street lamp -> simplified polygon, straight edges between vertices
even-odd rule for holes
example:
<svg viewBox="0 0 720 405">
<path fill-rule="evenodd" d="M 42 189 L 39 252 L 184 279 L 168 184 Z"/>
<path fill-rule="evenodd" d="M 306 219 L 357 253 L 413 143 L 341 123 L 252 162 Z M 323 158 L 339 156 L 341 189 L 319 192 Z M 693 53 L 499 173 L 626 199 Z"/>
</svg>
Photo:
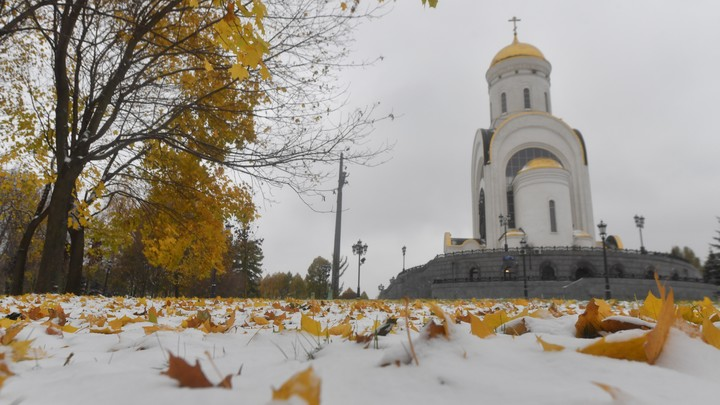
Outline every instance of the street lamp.
<svg viewBox="0 0 720 405">
<path fill-rule="evenodd" d="M 510 218 L 509 214 L 507 215 L 500 214 L 499 216 L 500 226 L 505 228 L 504 229 L 504 251 L 506 252 L 508 251 L 507 236 L 507 229 Z"/>
<path fill-rule="evenodd" d="M 527 299 L 528 297 L 527 279 L 525 258 L 527 245 L 527 239 L 524 235 L 520 242 L 522 248 L 521 250 L 523 261 L 523 280 L 524 294 L 524 298 Z"/>
<path fill-rule="evenodd" d="M 608 300 L 611 298 L 611 295 L 609 283 L 606 248 L 606 238 L 607 234 L 606 231 L 607 225 L 601 220 L 599 224 L 597 225 L 599 230 L 602 241 L 603 249 L 603 262 L 604 266 L 605 288 L 605 299 Z"/>
<path fill-rule="evenodd" d="M 365 258 L 361 257 L 366 254 L 368 246 L 367 244 L 363 244 L 361 240 L 358 240 L 358 242 L 352 246 L 353 254 L 358 255 L 358 278 L 357 297 L 359 298 L 361 293 L 360 292 L 360 269 L 361 265 L 365 262 Z"/>
<path fill-rule="evenodd" d="M 406 246 L 403 246 L 402 249 L 403 261 L 403 265 L 402 269 L 404 272 L 405 268 L 405 262 L 406 250 L 407 250 Z"/>
<path fill-rule="evenodd" d="M 635 223 L 639 231 L 641 246 L 640 248 L 641 254 L 646 254 L 647 252 L 644 247 L 643 239 L 642 234 L 642 229 L 644 228 L 644 224 L 645 218 L 642 216 L 635 215 L 634 217 Z"/>
</svg>

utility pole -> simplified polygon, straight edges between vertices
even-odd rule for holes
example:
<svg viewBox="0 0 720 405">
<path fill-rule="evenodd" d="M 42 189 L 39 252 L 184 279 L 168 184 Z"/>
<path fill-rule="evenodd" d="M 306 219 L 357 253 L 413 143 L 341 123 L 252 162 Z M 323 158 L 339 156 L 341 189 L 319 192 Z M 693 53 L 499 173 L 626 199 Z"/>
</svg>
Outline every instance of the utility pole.
<svg viewBox="0 0 720 405">
<path fill-rule="evenodd" d="M 344 168 L 343 155 L 341 152 L 339 167 L 339 175 L 337 193 L 336 216 L 335 230 L 334 247 L 332 263 L 332 268 L 331 283 L 332 287 L 329 293 L 329 299 L 336 298 L 339 294 L 339 261 L 340 255 L 341 233 L 342 201 L 342 192 L 343 186 L 347 183 L 346 179 L 348 175 Z"/>
</svg>

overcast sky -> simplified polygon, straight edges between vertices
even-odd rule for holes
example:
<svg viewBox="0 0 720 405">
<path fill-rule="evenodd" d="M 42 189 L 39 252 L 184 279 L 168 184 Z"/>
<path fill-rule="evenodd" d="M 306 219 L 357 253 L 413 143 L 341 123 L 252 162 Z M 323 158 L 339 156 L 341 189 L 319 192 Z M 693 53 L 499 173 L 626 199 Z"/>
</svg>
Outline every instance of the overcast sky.
<svg viewBox="0 0 720 405">
<path fill-rule="evenodd" d="M 519 40 L 537 46 L 552 65 L 551 82 L 553 113 L 583 133 L 587 146 L 595 221 L 605 220 L 608 233 L 619 235 L 627 248 L 638 249 L 641 243 L 632 217 L 636 214 L 645 216 L 644 242 L 647 250 L 668 252 L 673 245 L 689 246 L 704 260 L 719 224 L 716 218 L 720 213 L 720 69 L 720 1 L 617 0 L 592 2 L 571 0 L 519 1 L 441 0 L 437 9 L 422 8 L 420 0 L 402 0 L 393 4 L 388 15 L 364 25 L 356 34 L 355 58 L 385 57 L 373 67 L 346 72 L 343 77 L 349 84 L 350 104 L 359 106 L 379 101 L 383 112 L 393 112 L 399 119 L 379 125 L 371 136 L 378 142 L 396 143 L 388 163 L 374 168 L 349 165 L 349 184 L 344 191 L 341 255 L 349 257 L 351 265 L 341 284 L 357 289 L 357 258 L 350 247 L 359 239 L 368 244 L 367 261 L 362 267 L 361 286 L 372 297 L 402 269 L 401 246 L 407 246 L 406 267 L 421 265 L 442 252 L 444 231 L 456 237 L 472 237 L 470 182 L 471 149 L 476 128 L 489 128 L 489 103 L 485 73 L 494 55 L 513 40 L 510 18 L 517 15 Z M 292 271 L 303 275 L 315 256 L 332 257 L 335 215 L 314 213 L 289 190 L 274 191 L 275 204 L 262 206 L 257 234 L 264 239 L 265 273 Z M 334 209 L 332 195 L 325 201 L 311 200 L 320 211 Z"/>
</svg>

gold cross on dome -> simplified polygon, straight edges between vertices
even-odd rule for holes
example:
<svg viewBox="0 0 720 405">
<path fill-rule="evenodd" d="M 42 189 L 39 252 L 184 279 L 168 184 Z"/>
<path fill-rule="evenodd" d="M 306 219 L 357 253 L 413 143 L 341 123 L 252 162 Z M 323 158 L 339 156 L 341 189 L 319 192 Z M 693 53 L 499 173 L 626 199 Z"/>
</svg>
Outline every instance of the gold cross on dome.
<svg viewBox="0 0 720 405">
<path fill-rule="evenodd" d="M 516 37 L 517 34 L 517 22 L 519 22 L 522 20 L 520 19 L 519 19 L 515 16 L 513 16 L 513 18 L 508 20 L 508 22 L 512 22 L 513 24 L 513 32 Z"/>
</svg>

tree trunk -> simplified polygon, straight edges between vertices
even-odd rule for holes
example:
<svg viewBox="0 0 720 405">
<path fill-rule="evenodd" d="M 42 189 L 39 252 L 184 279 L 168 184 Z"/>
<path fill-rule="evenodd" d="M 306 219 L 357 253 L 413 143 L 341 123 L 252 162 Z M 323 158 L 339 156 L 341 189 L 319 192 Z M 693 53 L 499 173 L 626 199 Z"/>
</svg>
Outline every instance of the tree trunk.
<svg viewBox="0 0 720 405">
<path fill-rule="evenodd" d="M 67 232 L 68 208 L 72 198 L 72 192 L 75 180 L 77 176 L 73 176 L 66 173 L 64 177 L 59 175 L 57 178 L 48 209 L 48 219 L 46 235 L 37 280 L 35 286 L 35 292 L 40 293 L 44 293 L 52 291 L 58 275 L 63 273 L 64 255 Z"/>
<path fill-rule="evenodd" d="M 65 291 L 67 293 L 78 295 L 82 294 L 82 279 L 84 252 L 85 242 L 84 227 L 81 227 L 77 230 L 70 228 L 68 229 L 71 241 L 70 250 L 70 254 L 68 274 Z"/>
<path fill-rule="evenodd" d="M 11 266 L 12 276 L 12 281 L 10 293 L 12 295 L 22 295 L 24 286 L 24 277 L 28 252 L 35 232 L 47 215 L 48 210 L 44 210 L 40 216 L 35 216 L 26 227 L 16 252 L 13 257 Z"/>
<path fill-rule="evenodd" d="M 23 294 L 24 282 L 24 276 L 27 260 L 27 255 L 35 232 L 47 215 L 49 211 L 45 207 L 49 193 L 51 188 L 51 184 L 46 184 L 40 199 L 36 208 L 35 214 L 26 227 L 20 242 L 11 262 L 12 281 L 10 294 L 15 295 L 19 295 Z"/>
</svg>

